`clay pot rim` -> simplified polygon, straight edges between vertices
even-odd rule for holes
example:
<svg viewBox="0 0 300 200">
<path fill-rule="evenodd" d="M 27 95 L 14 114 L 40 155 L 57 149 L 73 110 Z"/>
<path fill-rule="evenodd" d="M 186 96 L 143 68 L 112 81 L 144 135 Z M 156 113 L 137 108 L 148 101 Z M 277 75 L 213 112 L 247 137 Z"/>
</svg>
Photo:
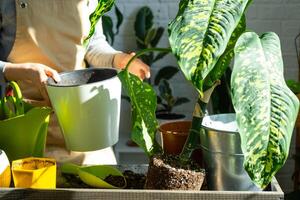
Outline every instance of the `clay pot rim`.
<svg viewBox="0 0 300 200">
<path fill-rule="evenodd" d="M 158 130 L 159 130 L 160 133 L 165 134 L 170 134 L 182 136 L 186 136 L 190 133 L 189 132 L 185 132 L 179 131 L 168 130 L 164 129 L 164 126 L 166 126 L 170 124 L 177 123 L 187 123 L 191 125 L 192 122 L 189 120 L 175 120 L 177 121 L 172 121 L 166 122 L 160 125 Z"/>
<path fill-rule="evenodd" d="M 189 134 L 185 132 L 181 132 L 167 131 L 161 131 L 161 130 L 159 131 L 163 134 L 172 134 L 174 135 L 185 136 Z"/>
</svg>

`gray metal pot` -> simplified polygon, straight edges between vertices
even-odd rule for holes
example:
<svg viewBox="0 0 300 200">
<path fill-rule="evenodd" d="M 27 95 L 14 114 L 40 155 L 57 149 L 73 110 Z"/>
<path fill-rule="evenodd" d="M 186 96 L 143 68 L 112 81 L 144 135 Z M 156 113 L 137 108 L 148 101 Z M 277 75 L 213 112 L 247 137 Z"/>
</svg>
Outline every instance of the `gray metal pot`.
<svg viewBox="0 0 300 200">
<path fill-rule="evenodd" d="M 77 70 L 70 72 L 65 72 L 60 74 L 61 80 L 58 84 L 49 78 L 47 84 L 47 89 L 51 102 L 56 114 L 63 133 L 67 149 L 75 151 L 92 151 L 108 147 L 113 145 L 118 141 L 119 131 L 120 106 L 121 96 L 121 83 L 117 76 L 117 70 L 110 68 L 88 68 L 90 69 Z"/>
<path fill-rule="evenodd" d="M 254 185 L 243 167 L 243 163 L 244 157 L 240 145 L 240 138 L 237 127 L 235 116 L 235 114 L 219 114 L 204 117 L 202 125 L 205 130 L 201 132 L 200 136 L 201 140 L 201 148 L 203 153 L 204 161 L 206 166 L 207 176 L 208 188 L 212 190 L 243 191 L 256 191 L 260 189 Z"/>
</svg>

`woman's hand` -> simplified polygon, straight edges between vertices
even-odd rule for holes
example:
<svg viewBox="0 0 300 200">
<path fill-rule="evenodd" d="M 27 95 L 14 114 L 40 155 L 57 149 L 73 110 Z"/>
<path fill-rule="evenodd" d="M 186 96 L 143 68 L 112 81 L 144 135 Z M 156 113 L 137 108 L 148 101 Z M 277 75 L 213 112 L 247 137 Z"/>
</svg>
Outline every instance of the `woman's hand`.
<svg viewBox="0 0 300 200">
<path fill-rule="evenodd" d="M 141 79 L 150 78 L 150 69 L 148 65 L 147 65 L 139 59 L 135 59 L 130 65 L 128 71 L 129 69 L 129 72 L 137 76 Z M 127 54 L 125 53 L 119 53 L 115 55 L 113 65 L 116 68 L 120 69 L 124 69 L 129 60 L 136 54 L 134 53 Z"/>
<path fill-rule="evenodd" d="M 57 83 L 61 80 L 56 70 L 52 69 L 49 67 L 42 64 L 34 63 L 19 63 L 21 64 L 6 63 L 5 67 L 4 68 L 4 75 L 7 80 L 16 80 L 14 81 L 22 80 L 31 81 L 37 87 L 41 94 L 44 100 L 46 105 L 51 106 L 50 102 L 45 86 L 46 80 L 47 82 L 48 77 L 52 77 Z"/>
</svg>

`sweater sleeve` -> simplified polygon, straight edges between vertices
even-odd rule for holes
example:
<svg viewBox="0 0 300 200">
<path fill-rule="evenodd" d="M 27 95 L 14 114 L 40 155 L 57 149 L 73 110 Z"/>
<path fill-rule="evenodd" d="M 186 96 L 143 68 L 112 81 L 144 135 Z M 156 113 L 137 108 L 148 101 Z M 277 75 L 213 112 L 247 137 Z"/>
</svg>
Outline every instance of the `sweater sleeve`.
<svg viewBox="0 0 300 200">
<path fill-rule="evenodd" d="M 100 19 L 96 26 L 96 29 L 94 35 L 91 39 L 85 56 L 85 60 L 89 63 L 90 66 L 95 67 L 112 67 L 114 55 L 118 53 L 121 53 L 121 51 L 116 51 L 106 40 L 106 38 L 104 34 L 103 35 L 102 23 L 101 19 Z"/>
<path fill-rule="evenodd" d="M 4 72 L 4 70 L 5 62 L 1 61 L 0 62 L 0 84 L 5 83 Z"/>
<path fill-rule="evenodd" d="M 4 70 L 5 62 L 1 61 L 0 62 L 0 97 L 2 97 L 4 93 L 6 85 L 6 81 L 4 75 Z"/>
</svg>

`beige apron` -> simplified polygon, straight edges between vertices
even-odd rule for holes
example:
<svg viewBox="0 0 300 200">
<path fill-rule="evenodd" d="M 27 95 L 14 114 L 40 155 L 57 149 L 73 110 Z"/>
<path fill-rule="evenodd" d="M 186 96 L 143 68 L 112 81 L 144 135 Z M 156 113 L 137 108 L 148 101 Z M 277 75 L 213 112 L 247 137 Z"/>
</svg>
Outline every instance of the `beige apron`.
<svg viewBox="0 0 300 200">
<path fill-rule="evenodd" d="M 14 45 L 8 57 L 8 61 L 14 63 L 41 63 L 50 67 L 60 72 L 65 71 L 70 71 L 84 68 L 84 56 L 86 51 L 82 44 L 84 39 L 88 35 L 90 28 L 89 16 L 90 12 L 89 6 L 95 8 L 97 4 L 97 0 L 15 0 L 16 8 L 16 35 Z M 113 154 L 111 148 L 96 152 L 84 153 L 67 152 L 64 148 L 64 140 L 57 122 L 56 118 L 53 114 L 50 121 L 47 139 L 47 144 L 46 155 L 55 157 L 59 160 L 68 161 L 84 162 L 86 164 L 102 163 L 101 160 L 105 160 L 112 164 L 116 162 Z M 36 100 L 42 100 L 42 96 L 35 86 L 30 82 L 20 81 L 19 84 L 25 98 Z M 107 157 L 99 160 L 102 151 Z M 98 152 L 98 161 L 94 160 L 94 155 Z M 114 158 L 107 158 L 111 155 Z"/>
</svg>

